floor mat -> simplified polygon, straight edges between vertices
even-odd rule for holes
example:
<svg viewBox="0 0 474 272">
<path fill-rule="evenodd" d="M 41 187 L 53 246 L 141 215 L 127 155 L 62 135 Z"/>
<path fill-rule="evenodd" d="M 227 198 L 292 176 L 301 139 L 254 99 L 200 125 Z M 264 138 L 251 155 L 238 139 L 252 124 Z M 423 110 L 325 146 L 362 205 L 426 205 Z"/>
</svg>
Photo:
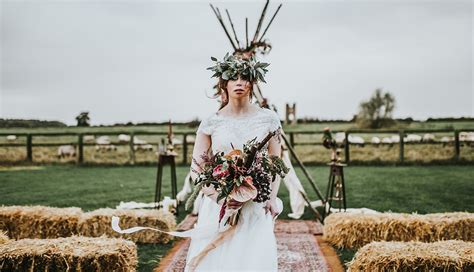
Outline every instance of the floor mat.
<svg viewBox="0 0 474 272">
<path fill-rule="evenodd" d="M 279 271 L 344 271 L 334 250 L 323 241 L 320 235 L 314 235 L 322 233 L 322 227 L 319 223 L 309 220 L 283 220 L 277 219 L 275 226 L 275 235 L 277 239 L 278 257 L 278 261 Z M 184 239 L 180 238 L 175 243 L 173 247 L 161 261 L 159 267 L 154 271 L 164 271 L 171 272 L 184 271 L 187 252 L 191 241 L 188 237 Z M 197 219 L 197 216 L 189 215 L 178 225 L 178 230 L 182 231 L 192 228 Z"/>
</svg>

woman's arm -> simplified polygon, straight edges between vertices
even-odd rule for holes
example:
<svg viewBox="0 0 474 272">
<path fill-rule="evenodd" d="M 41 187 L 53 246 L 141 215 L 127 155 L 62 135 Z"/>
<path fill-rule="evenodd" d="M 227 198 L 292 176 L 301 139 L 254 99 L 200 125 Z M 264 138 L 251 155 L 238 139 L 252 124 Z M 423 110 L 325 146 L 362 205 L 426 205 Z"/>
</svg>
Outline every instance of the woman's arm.
<svg viewBox="0 0 474 272">
<path fill-rule="evenodd" d="M 281 150 L 282 152 L 281 145 L 281 141 L 276 137 L 281 137 L 281 136 L 277 134 L 269 140 L 268 153 L 269 155 L 273 155 L 277 156 L 281 158 Z M 274 182 L 271 183 L 272 188 L 270 196 L 270 200 L 272 201 L 276 200 L 276 199 L 280 185 L 280 180 L 281 180 L 278 175 Z"/>
<path fill-rule="evenodd" d="M 209 152 L 210 152 L 211 144 L 211 136 L 201 132 L 198 132 L 196 136 L 192 157 L 194 158 L 191 164 L 191 168 L 199 172 L 202 171 L 201 167 L 198 164 L 200 164 L 204 161 L 200 156 Z M 203 186 L 201 190 L 203 193 L 212 199 L 216 202 L 218 193 L 213 186 Z M 197 176 L 198 176 L 195 172 L 191 171 L 191 177 L 193 181 L 196 180 Z M 217 204 L 223 204 L 223 199 Z M 195 159 L 197 163 L 196 165 Z"/>
</svg>

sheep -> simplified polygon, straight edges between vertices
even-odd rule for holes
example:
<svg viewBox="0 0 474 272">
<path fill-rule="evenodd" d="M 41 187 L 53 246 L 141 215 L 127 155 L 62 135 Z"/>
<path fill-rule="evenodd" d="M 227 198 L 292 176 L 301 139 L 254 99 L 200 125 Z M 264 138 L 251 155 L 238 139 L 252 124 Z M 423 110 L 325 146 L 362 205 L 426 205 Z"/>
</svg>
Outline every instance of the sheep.
<svg viewBox="0 0 474 272">
<path fill-rule="evenodd" d="M 371 142 L 372 144 L 379 145 L 381 142 L 380 138 L 375 136 L 373 138 L 372 136 Z"/>
<path fill-rule="evenodd" d="M 440 141 L 443 145 L 443 147 L 454 142 L 454 137 L 443 136 Z"/>
<path fill-rule="evenodd" d="M 380 141 L 384 144 L 388 144 L 392 145 L 393 143 L 392 138 L 387 137 L 383 137 L 382 141 Z"/>
<path fill-rule="evenodd" d="M 339 132 L 335 134 L 335 139 L 336 143 L 340 144 L 344 143 L 345 139 L 345 132 Z"/>
<path fill-rule="evenodd" d="M 448 143 L 454 141 L 454 137 L 444 136 L 443 136 L 440 141 L 444 143 Z"/>
<path fill-rule="evenodd" d="M 364 139 L 362 137 L 358 136 L 354 136 L 349 134 L 349 138 L 348 136 L 349 143 L 355 144 L 363 147 L 365 143 Z"/>
<path fill-rule="evenodd" d="M 103 150 L 117 150 L 117 148 L 115 145 L 111 144 L 110 138 L 107 136 L 100 136 L 100 137 L 96 139 L 96 147 L 95 145 L 96 151 Z"/>
<path fill-rule="evenodd" d="M 115 145 L 111 144 L 100 144 L 95 146 L 96 150 L 96 151 L 103 150 L 111 150 L 116 151 L 117 149 L 117 147 Z"/>
<path fill-rule="evenodd" d="M 183 143 L 182 139 L 174 138 L 172 138 L 172 144 L 175 145 L 179 145 L 183 144 Z"/>
<path fill-rule="evenodd" d="M 187 142 L 190 143 L 194 143 L 195 141 L 195 136 L 191 135 L 188 135 L 187 138 Z"/>
<path fill-rule="evenodd" d="M 76 155 L 76 147 L 73 145 L 63 145 L 59 146 L 57 154 L 58 159 L 64 158 L 67 157 L 75 157 Z"/>
<path fill-rule="evenodd" d="M 136 151 L 137 150 L 146 150 L 151 151 L 153 150 L 153 146 L 149 144 L 145 141 L 138 138 L 139 137 L 134 137 L 133 139 L 134 145 L 133 149 Z M 119 142 L 124 143 L 129 143 L 131 140 L 131 136 L 126 134 L 119 134 L 118 137 Z"/>
<path fill-rule="evenodd" d="M 8 142 L 9 140 L 9 142 L 17 140 L 17 136 L 15 135 L 7 135 L 6 138 Z"/>
<path fill-rule="evenodd" d="M 104 135 L 105 136 L 101 136 L 96 139 L 96 143 L 100 145 L 106 145 L 111 143 L 110 139 L 109 137 Z"/>
<path fill-rule="evenodd" d="M 422 139 L 422 142 L 434 142 L 435 140 L 435 135 L 428 133 L 426 135 L 425 133 Z"/>
<path fill-rule="evenodd" d="M 126 134 L 119 134 L 118 137 L 119 142 L 122 143 L 126 143 L 130 142 L 131 136 Z"/>
<path fill-rule="evenodd" d="M 135 151 L 138 150 L 153 151 L 153 146 L 150 144 L 142 144 L 138 145 L 135 145 L 134 148 Z"/>
<path fill-rule="evenodd" d="M 94 142 L 95 138 L 95 136 L 93 135 L 84 135 L 83 138 L 84 142 Z"/>
<path fill-rule="evenodd" d="M 140 145 L 143 144 L 147 144 L 147 142 L 138 138 L 139 137 L 134 137 L 134 141 L 133 139 L 134 144 Z"/>
<path fill-rule="evenodd" d="M 404 139 L 405 142 L 420 142 L 422 141 L 422 137 L 418 135 L 414 134 L 408 134 Z"/>
<path fill-rule="evenodd" d="M 474 142 L 474 132 L 460 132 L 459 135 L 459 140 L 465 142 Z"/>
<path fill-rule="evenodd" d="M 400 141 L 400 136 L 398 135 L 392 135 L 391 138 L 392 143 L 399 143 Z"/>
<path fill-rule="evenodd" d="M 151 151 L 153 150 L 153 146 L 149 144 L 145 141 L 137 138 L 138 137 L 134 137 L 134 141 L 133 139 L 134 145 L 134 150 L 139 150 L 137 149 Z"/>
<path fill-rule="evenodd" d="M 474 132 L 460 132 L 459 135 L 459 141 L 461 142 L 461 146 L 464 142 L 469 146 L 474 146 Z"/>
</svg>

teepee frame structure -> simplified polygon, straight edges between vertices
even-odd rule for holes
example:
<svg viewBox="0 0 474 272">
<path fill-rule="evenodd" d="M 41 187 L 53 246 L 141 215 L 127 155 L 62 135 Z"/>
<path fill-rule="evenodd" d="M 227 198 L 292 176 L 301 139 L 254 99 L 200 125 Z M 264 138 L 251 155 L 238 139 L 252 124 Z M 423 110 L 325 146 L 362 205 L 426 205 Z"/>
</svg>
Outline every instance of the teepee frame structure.
<svg viewBox="0 0 474 272">
<path fill-rule="evenodd" d="M 235 29 L 228 10 L 225 10 L 233 33 L 233 39 L 221 15 L 219 8 L 215 8 L 211 3 L 210 5 L 232 46 L 234 50 L 234 55 L 240 55 L 244 57 L 249 57 L 258 53 L 267 54 L 270 52 L 272 47 L 270 43 L 263 39 L 274 19 L 278 13 L 282 5 L 280 4 L 271 18 L 261 35 L 260 33 L 270 0 L 267 0 L 261 13 L 261 14 L 253 37 L 249 44 L 248 27 L 248 18 L 245 19 L 245 41 L 246 41 L 244 46 L 241 45 L 236 33 Z M 286 135 L 283 130 L 281 135 L 284 140 L 282 144 L 282 150 L 288 149 L 295 160 L 300 167 L 323 205 L 325 205 L 326 201 L 323 195 L 313 179 L 291 145 Z M 271 109 L 267 102 L 268 100 L 263 96 L 262 89 L 256 82 L 255 84 L 254 93 L 260 106 Z M 300 190 L 300 193 L 318 220 L 322 222 L 323 219 L 319 212 L 313 207 L 309 198 L 305 192 Z M 272 110 L 276 111 L 276 107 L 272 105 Z"/>
</svg>

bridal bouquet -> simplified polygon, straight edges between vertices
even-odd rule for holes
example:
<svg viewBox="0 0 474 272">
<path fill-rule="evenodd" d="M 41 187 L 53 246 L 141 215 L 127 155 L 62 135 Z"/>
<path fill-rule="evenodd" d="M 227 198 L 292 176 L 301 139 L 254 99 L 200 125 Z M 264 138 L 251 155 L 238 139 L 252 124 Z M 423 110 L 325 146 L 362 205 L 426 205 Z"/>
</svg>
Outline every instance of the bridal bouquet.
<svg viewBox="0 0 474 272">
<path fill-rule="evenodd" d="M 200 164 L 193 158 L 194 162 L 201 167 L 202 171 L 198 172 L 194 169 L 191 170 L 199 175 L 194 182 L 195 190 L 186 203 L 186 211 L 191 206 L 200 190 L 204 186 L 213 186 L 218 193 L 217 202 L 223 199 L 225 199 L 220 211 L 219 222 L 220 223 L 225 214 L 227 200 L 232 199 L 241 202 L 253 201 L 258 202 L 264 202 L 270 198 L 271 188 L 271 184 L 275 179 L 278 174 L 282 179 L 289 171 L 280 157 L 273 155 L 269 155 L 267 149 L 261 150 L 265 145 L 276 132 L 270 132 L 262 142 L 256 142 L 256 137 L 243 145 L 243 150 L 235 149 L 231 143 L 232 149 L 229 153 L 219 152 L 212 155 L 204 154 L 200 156 L 204 161 Z M 240 209 L 228 218 L 224 225 L 228 223 L 234 226 L 237 222 L 240 214 Z"/>
</svg>

